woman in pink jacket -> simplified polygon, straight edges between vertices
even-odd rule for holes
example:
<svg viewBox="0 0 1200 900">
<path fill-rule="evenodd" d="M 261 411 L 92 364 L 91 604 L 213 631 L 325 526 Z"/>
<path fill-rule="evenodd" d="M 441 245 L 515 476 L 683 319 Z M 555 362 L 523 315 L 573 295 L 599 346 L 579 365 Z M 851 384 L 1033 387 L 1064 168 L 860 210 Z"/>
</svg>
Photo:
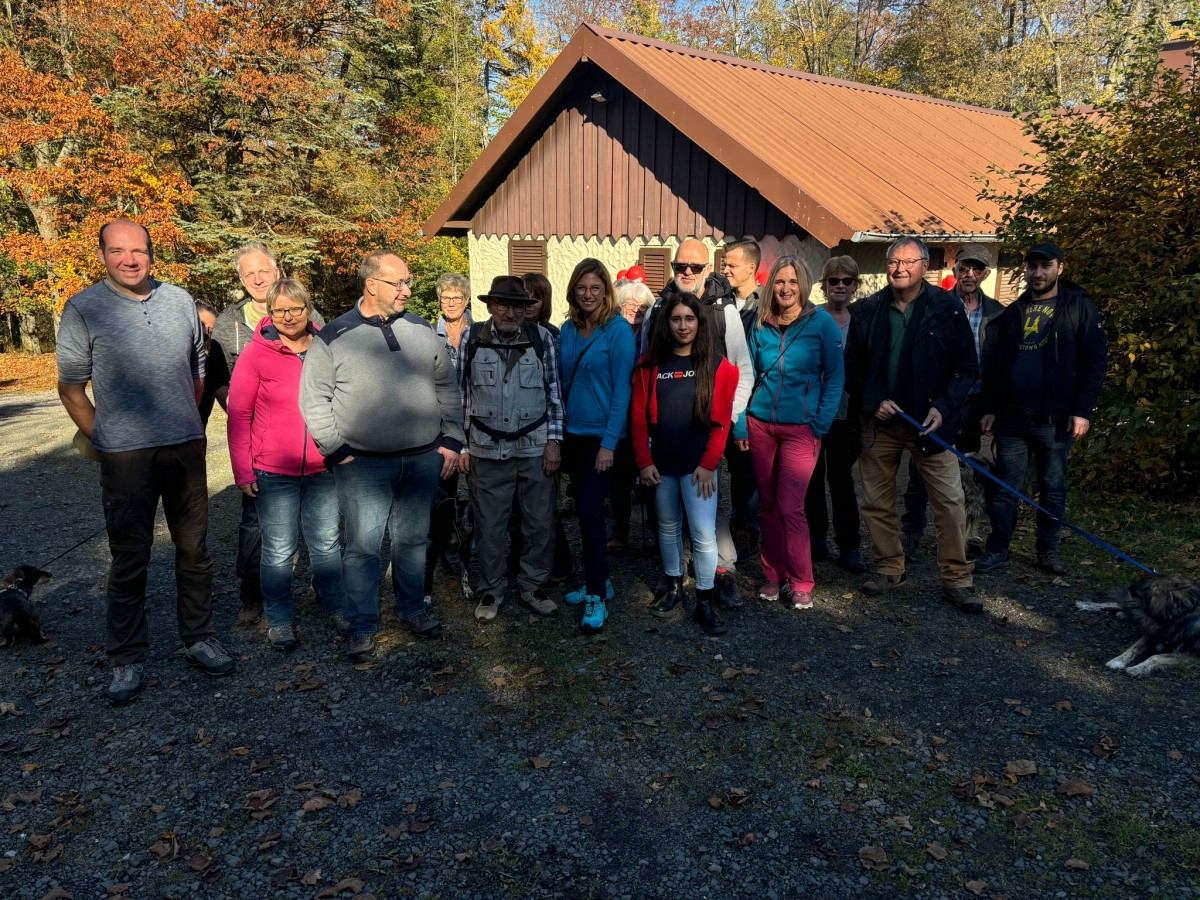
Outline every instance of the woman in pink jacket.
<svg viewBox="0 0 1200 900">
<path fill-rule="evenodd" d="M 256 499 L 262 539 L 261 586 L 269 640 L 275 649 L 288 651 L 296 649 L 292 592 L 292 561 L 298 547 L 298 524 L 302 526 L 312 568 L 314 589 L 335 625 L 340 626 L 344 599 L 337 495 L 333 474 L 325 470 L 322 455 L 310 435 L 298 406 L 303 359 L 318 329 L 310 320 L 313 305 L 308 291 L 297 281 L 285 279 L 275 282 L 266 296 L 268 316 L 261 320 L 251 343 L 242 353 L 232 375 L 228 403 L 228 444 L 236 484 L 245 494 Z"/>
</svg>

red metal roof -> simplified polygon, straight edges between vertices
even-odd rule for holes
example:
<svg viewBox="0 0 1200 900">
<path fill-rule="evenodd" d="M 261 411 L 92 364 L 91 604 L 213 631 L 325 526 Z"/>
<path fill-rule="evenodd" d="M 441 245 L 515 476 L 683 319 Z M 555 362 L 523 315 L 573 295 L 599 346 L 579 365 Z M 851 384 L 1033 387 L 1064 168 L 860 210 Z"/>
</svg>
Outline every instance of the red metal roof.
<svg viewBox="0 0 1200 900">
<path fill-rule="evenodd" d="M 857 233 L 983 235 L 995 231 L 984 217 L 1000 213 L 994 204 L 977 199 L 989 165 L 1012 171 L 1037 150 L 1018 119 L 1007 113 L 763 65 L 608 30 L 585 22 L 542 79 L 427 223 L 426 234 L 461 230 L 556 114 L 572 71 L 587 61 L 594 63 L 829 248 Z"/>
</svg>

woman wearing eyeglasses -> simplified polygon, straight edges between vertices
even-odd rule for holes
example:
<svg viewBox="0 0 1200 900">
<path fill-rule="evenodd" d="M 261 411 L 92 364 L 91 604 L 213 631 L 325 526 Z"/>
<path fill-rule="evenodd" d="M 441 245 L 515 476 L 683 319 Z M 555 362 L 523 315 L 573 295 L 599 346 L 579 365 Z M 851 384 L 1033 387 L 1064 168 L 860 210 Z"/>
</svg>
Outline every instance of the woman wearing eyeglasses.
<svg viewBox="0 0 1200 900">
<path fill-rule="evenodd" d="M 607 602 L 614 596 L 609 574 L 603 504 L 608 493 L 614 456 L 619 441 L 627 439 L 632 370 L 635 360 L 634 334 L 616 302 L 609 273 L 602 262 L 588 258 L 577 264 L 568 283 L 568 317 L 561 327 L 561 359 L 563 394 L 566 416 L 563 462 L 577 506 L 585 574 L 584 586 L 565 595 L 567 604 L 586 604 L 580 627 L 585 632 L 601 631 L 608 617 Z"/>
<path fill-rule="evenodd" d="M 318 327 L 310 321 L 313 310 L 310 293 L 297 280 L 276 280 L 265 297 L 268 316 L 262 319 L 232 374 L 228 403 L 228 446 L 236 484 L 244 494 L 255 499 L 259 515 L 262 544 L 260 569 L 264 611 L 268 625 L 268 640 L 275 649 L 288 652 L 297 648 L 292 593 L 292 562 L 302 528 L 312 567 L 314 589 L 335 625 L 343 626 L 343 585 L 339 530 L 339 511 L 334 475 L 325 469 L 323 457 L 309 433 L 298 406 L 303 361 Z"/>
<path fill-rule="evenodd" d="M 822 441 L 817 463 L 806 495 L 805 508 L 814 560 L 828 559 L 830 555 L 828 544 L 829 517 L 825 497 L 825 485 L 828 481 L 834 533 L 839 552 L 838 563 L 844 570 L 856 573 L 864 572 L 866 567 L 860 552 L 860 519 L 852 472 L 853 465 L 861 451 L 861 432 L 858 426 L 858 413 L 849 409 L 849 394 L 844 389 L 834 419 Z M 849 255 L 829 258 L 823 267 L 820 284 L 826 300 L 825 308 L 838 325 L 844 347 L 851 320 L 849 307 L 861 282 L 858 263 Z"/>
<path fill-rule="evenodd" d="M 746 411 L 735 426 L 735 435 L 743 449 L 749 448 L 760 494 L 761 560 L 765 578 L 758 595 L 769 602 L 784 598 L 795 610 L 811 609 L 814 578 L 804 498 L 817 461 L 822 439 L 830 428 L 841 401 L 844 381 L 843 345 L 838 325 L 829 313 L 810 301 L 811 277 L 804 262 L 790 255 L 776 261 L 765 286 L 767 296 L 759 305 L 757 321 L 748 338 L 755 381 Z"/>
</svg>

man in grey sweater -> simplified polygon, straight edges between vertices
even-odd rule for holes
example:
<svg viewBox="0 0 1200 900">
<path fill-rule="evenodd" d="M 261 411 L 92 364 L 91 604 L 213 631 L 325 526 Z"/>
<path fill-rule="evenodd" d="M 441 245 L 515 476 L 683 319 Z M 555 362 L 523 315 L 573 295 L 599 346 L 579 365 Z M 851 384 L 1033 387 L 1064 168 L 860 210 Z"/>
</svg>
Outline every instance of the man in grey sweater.
<svg viewBox="0 0 1200 900">
<path fill-rule="evenodd" d="M 119 219 L 99 229 L 99 254 L 108 277 L 70 298 L 64 309 L 57 344 L 58 394 L 70 417 L 101 454 L 102 502 L 112 558 L 107 591 L 107 653 L 115 668 L 107 696 L 116 706 L 134 700 L 142 689 L 143 666 L 149 647 L 145 602 L 147 571 L 153 545 L 155 512 L 161 499 L 175 549 L 178 627 L 189 661 L 213 676 L 231 673 L 235 663 L 216 639 L 212 621 L 212 562 L 207 549 L 208 499 L 204 435 L 197 404 L 203 389 L 204 335 L 193 299 L 185 290 L 150 277 L 153 253 L 149 232 L 139 224 Z M 94 405 L 85 388 L 89 380 L 93 387 Z"/>
<path fill-rule="evenodd" d="M 464 440 L 462 401 L 449 348 L 423 319 L 403 311 L 412 286 L 406 261 L 387 250 L 366 256 L 359 269 L 364 294 L 354 308 L 322 328 L 305 357 L 300 396 L 301 413 L 336 480 L 345 525 L 344 578 L 346 595 L 347 653 L 353 662 L 373 655 L 379 616 L 380 554 L 385 527 L 390 533 L 395 611 L 410 632 L 432 639 L 441 635 L 442 626 L 425 611 L 423 581 L 430 510 L 439 477 L 448 477 L 456 468 Z"/>
</svg>

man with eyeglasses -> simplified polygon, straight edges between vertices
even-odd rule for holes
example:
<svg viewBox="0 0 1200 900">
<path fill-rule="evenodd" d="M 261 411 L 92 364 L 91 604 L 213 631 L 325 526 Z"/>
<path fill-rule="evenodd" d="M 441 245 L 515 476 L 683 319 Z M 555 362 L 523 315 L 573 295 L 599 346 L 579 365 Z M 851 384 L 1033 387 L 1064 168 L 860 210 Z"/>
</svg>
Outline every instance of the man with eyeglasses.
<svg viewBox="0 0 1200 900">
<path fill-rule="evenodd" d="M 424 568 L 430 512 L 439 477 L 446 478 L 457 469 L 464 441 L 462 400 L 449 347 L 426 321 L 404 310 L 413 283 L 405 260 L 390 251 L 376 251 L 365 258 L 359 268 L 363 294 L 352 310 L 333 320 L 317 334 L 305 359 L 299 405 L 313 438 L 335 476 L 345 527 L 343 566 L 347 627 L 347 656 L 356 663 L 375 653 L 379 614 L 380 555 L 385 529 L 390 533 L 395 612 L 410 632 L 424 638 L 439 638 L 443 626 L 424 610 Z"/>
<path fill-rule="evenodd" d="M 468 441 L 459 459 L 459 469 L 470 477 L 479 570 L 477 621 L 494 620 L 505 598 L 509 520 L 515 503 L 519 506 L 521 535 L 518 583 L 521 604 L 539 617 L 554 616 L 558 607 L 543 591 L 553 562 L 555 539 L 555 496 L 564 427 L 557 348 L 549 332 L 535 322 L 525 321 L 525 308 L 536 301 L 530 297 L 520 276 L 498 276 L 480 300 L 486 303 L 491 318 L 471 327 L 462 337 L 457 356 L 457 376 L 463 390 L 463 417 Z"/>
<path fill-rule="evenodd" d="M 930 255 L 924 243 L 913 236 L 895 240 L 887 249 L 887 287 L 852 305 L 846 351 L 847 382 L 863 413 L 863 448 L 859 459 L 864 495 L 861 511 L 872 539 L 877 575 L 861 586 L 868 596 L 879 596 L 907 587 L 900 523 L 896 507 L 897 479 L 904 449 L 910 452 L 927 488 L 938 538 L 938 562 L 945 599 L 963 612 L 981 612 L 984 604 L 973 586 L 972 565 L 967 559 L 964 499 L 957 458 L 932 440 L 933 435 L 950 444 L 957 436 L 965 402 L 979 372 L 974 340 L 963 305 L 951 294 L 924 281 Z M 901 410 L 921 425 L 915 429 L 897 415 Z"/>
<path fill-rule="evenodd" d="M 725 357 L 739 369 L 739 378 L 733 405 L 733 420 L 744 413 L 749 398 L 753 377 L 746 335 L 738 310 L 735 293 L 724 275 L 712 274 L 708 248 L 701 240 L 687 239 L 678 246 L 672 265 L 674 277 L 664 289 L 643 321 L 639 352 L 647 352 L 654 321 L 661 310 L 672 308 L 674 299 L 681 294 L 689 293 L 699 298 L 708 311 L 716 345 Z M 718 607 L 725 609 L 740 608 L 744 603 L 736 575 L 737 554 L 727 514 L 719 510 L 717 520 L 718 563 L 716 581 Z"/>
<path fill-rule="evenodd" d="M 961 247 L 955 258 L 954 271 L 957 281 L 951 293 L 959 300 L 967 314 L 968 322 L 975 339 L 976 354 L 982 372 L 984 355 L 989 345 L 988 327 L 1004 310 L 1004 306 L 984 293 L 981 286 L 990 273 L 991 255 L 989 248 L 974 242 Z M 905 494 L 905 512 L 902 517 L 903 543 L 906 562 L 915 562 L 927 520 L 928 493 L 915 463 L 910 457 L 908 485 Z M 955 446 L 964 453 L 979 452 L 981 445 L 980 421 L 982 417 L 982 379 L 977 379 L 970 391 Z M 980 553 L 977 547 L 967 552 Z"/>
<path fill-rule="evenodd" d="M 1058 553 L 1059 535 L 1066 505 L 1066 479 L 1071 445 L 1089 431 L 1106 371 L 1107 344 L 1100 313 L 1082 286 L 1061 277 L 1064 269 L 1064 252 L 1054 243 L 1038 243 L 1025 254 L 1026 288 L 995 322 L 995 350 L 985 354 L 983 432 L 995 436 L 997 477 L 1014 487 L 1023 485 L 1030 455 L 1035 465 L 1039 504 L 1048 511 L 1037 515 L 1035 545 L 1039 567 L 1056 576 L 1068 572 Z M 992 529 L 975 570 L 987 573 L 1010 566 L 1009 546 L 1015 530 L 1019 506 L 1017 498 L 1003 490 L 992 501 Z"/>
<path fill-rule="evenodd" d="M 212 621 L 212 561 L 207 548 L 208 494 L 204 432 L 197 407 L 203 389 L 204 335 L 193 298 L 183 289 L 150 277 L 154 257 L 150 234 L 141 224 L 119 219 L 103 226 L 99 233 L 99 256 L 107 277 L 68 299 L 57 338 L 58 394 L 71 419 L 100 454 L 100 477 L 104 516 L 112 559 L 107 582 L 106 649 L 114 674 L 106 695 L 115 706 L 133 701 L 143 689 L 143 666 L 150 647 L 145 593 L 154 540 L 154 516 L 161 501 L 175 548 L 176 613 L 187 660 L 212 676 L 232 673 L 236 663 L 216 639 Z M 95 403 L 85 390 L 90 380 Z"/>
<path fill-rule="evenodd" d="M 205 372 L 205 396 L 201 402 L 201 416 L 206 427 L 215 399 L 224 411 L 228 407 L 228 395 L 233 369 L 242 351 L 251 343 L 258 325 L 267 314 L 266 297 L 270 286 L 281 277 L 275 255 L 270 247 L 258 241 L 248 241 L 234 252 L 233 263 L 245 295 L 243 299 L 228 306 L 220 313 L 213 328 Z M 254 627 L 260 623 L 263 613 L 260 579 L 261 540 L 257 508 L 254 498 L 243 494 L 241 498 L 241 519 L 239 525 L 236 570 L 240 585 L 240 607 L 236 622 L 238 627 Z M 324 326 L 324 319 L 314 309 L 309 319 L 318 326 Z"/>
</svg>

